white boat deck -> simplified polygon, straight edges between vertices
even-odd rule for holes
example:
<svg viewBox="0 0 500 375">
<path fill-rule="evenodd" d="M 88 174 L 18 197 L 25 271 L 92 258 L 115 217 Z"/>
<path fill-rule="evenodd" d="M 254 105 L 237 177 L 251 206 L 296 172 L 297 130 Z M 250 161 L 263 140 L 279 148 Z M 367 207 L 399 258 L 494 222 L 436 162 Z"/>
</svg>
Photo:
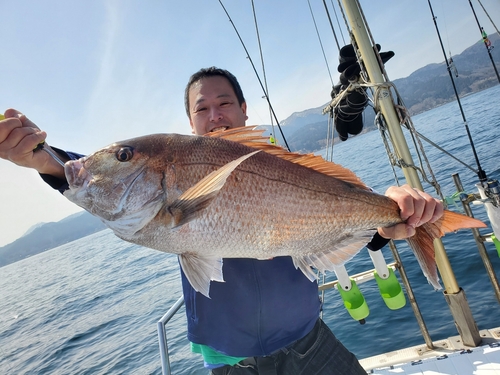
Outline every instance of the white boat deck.
<svg viewBox="0 0 500 375">
<path fill-rule="evenodd" d="M 435 349 L 429 350 L 425 344 L 367 358 L 360 361 L 368 374 L 381 375 L 500 375 L 500 327 L 488 330 L 481 330 L 480 334 L 483 339 L 481 346 L 472 348 L 464 346 L 459 335 L 454 337 L 434 342 Z"/>
</svg>

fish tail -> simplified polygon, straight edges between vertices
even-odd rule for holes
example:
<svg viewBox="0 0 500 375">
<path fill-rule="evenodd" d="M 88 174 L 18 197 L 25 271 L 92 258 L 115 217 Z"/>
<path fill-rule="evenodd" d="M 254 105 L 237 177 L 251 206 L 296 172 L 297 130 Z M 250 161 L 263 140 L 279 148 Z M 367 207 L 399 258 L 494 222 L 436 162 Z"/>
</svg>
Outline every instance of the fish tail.
<svg viewBox="0 0 500 375">
<path fill-rule="evenodd" d="M 487 226 L 481 221 L 468 216 L 445 210 L 443 215 L 439 220 L 434 223 L 428 223 L 416 228 L 416 234 L 407 240 L 415 255 L 424 274 L 431 285 L 436 289 L 441 289 L 435 260 L 434 239 L 441 238 L 444 234 L 465 228 L 479 228 Z"/>
</svg>

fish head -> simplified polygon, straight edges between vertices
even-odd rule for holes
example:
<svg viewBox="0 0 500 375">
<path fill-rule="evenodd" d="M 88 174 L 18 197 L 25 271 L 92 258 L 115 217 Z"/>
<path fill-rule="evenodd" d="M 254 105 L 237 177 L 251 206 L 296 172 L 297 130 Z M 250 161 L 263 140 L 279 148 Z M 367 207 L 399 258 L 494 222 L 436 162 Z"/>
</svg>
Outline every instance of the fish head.
<svg viewBox="0 0 500 375">
<path fill-rule="evenodd" d="M 68 199 L 99 218 L 120 237 L 129 237 L 141 229 L 156 216 L 163 205 L 165 194 L 162 183 L 165 174 L 156 168 L 158 164 L 154 142 L 158 143 L 153 135 L 112 144 L 90 155 L 77 160 L 66 162 L 64 170 L 70 188 L 64 194 Z"/>
</svg>

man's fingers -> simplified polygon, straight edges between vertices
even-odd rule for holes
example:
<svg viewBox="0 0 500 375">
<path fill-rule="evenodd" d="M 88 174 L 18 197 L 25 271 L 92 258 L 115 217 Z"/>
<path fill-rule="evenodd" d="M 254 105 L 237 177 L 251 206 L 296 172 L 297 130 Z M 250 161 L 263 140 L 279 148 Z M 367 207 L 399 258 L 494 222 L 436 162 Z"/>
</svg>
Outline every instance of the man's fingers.
<svg viewBox="0 0 500 375">
<path fill-rule="evenodd" d="M 442 204 L 437 200 L 425 192 L 415 189 L 408 185 L 404 185 L 400 187 L 390 187 L 385 194 L 397 202 L 400 209 L 401 218 L 406 221 L 406 224 L 415 227 L 422 225 L 423 223 L 436 221 L 442 214 L 443 208 Z"/>
<path fill-rule="evenodd" d="M 28 154 L 34 151 L 40 143 L 44 142 L 46 138 L 47 134 L 43 131 L 36 130 L 36 129 L 31 128 L 33 133 L 25 135 L 19 142 L 17 146 L 18 150 L 24 150 Z M 26 127 L 22 130 L 27 129 Z"/>
<path fill-rule="evenodd" d="M 378 231 L 381 236 L 388 239 L 392 239 L 396 240 L 405 239 L 414 235 L 416 230 L 412 226 L 402 223 L 390 227 L 378 228 Z"/>
<path fill-rule="evenodd" d="M 37 146 L 40 143 L 44 141 L 46 137 L 46 133 L 37 129 L 29 127 L 15 127 L 12 131 L 8 132 L 6 138 L 3 138 L 3 126 L 0 131 L 0 158 L 9 160 L 19 165 L 28 166 L 34 156 L 33 151 Z"/>
<path fill-rule="evenodd" d="M 22 124 L 20 120 L 16 118 L 9 118 L 11 119 L 7 119 L 0 121 L 0 144 L 6 140 L 14 129 L 23 127 L 22 126 Z"/>
<path fill-rule="evenodd" d="M 6 118 L 16 118 L 20 120 L 22 124 L 23 127 L 29 127 L 39 129 L 36 125 L 23 114 L 19 111 L 11 108 L 6 110 L 4 114 Z"/>
<path fill-rule="evenodd" d="M 442 203 L 425 192 L 415 189 L 408 185 L 404 185 L 400 187 L 390 187 L 386 192 L 386 196 L 394 200 L 399 205 L 401 219 L 406 222 L 389 228 L 379 228 L 379 232 L 384 238 L 400 239 L 407 238 L 415 234 L 415 228 L 429 222 L 434 222 L 442 216 L 444 208 Z"/>
<path fill-rule="evenodd" d="M 413 198 L 413 212 L 408 218 L 406 222 L 409 225 L 416 227 L 428 222 L 433 222 L 442 216 L 443 210 L 443 205 L 437 200 L 430 195 L 422 191 L 412 188 L 405 184 L 406 190 Z"/>
<path fill-rule="evenodd" d="M 413 199 L 412 204 L 412 212 L 405 212 L 406 216 L 407 216 L 406 223 L 411 226 L 415 227 L 421 224 L 426 211 L 426 205 L 427 201 L 424 195 L 425 193 L 416 190 L 407 185 L 403 186 L 407 192 L 407 193 L 411 195 Z"/>
</svg>

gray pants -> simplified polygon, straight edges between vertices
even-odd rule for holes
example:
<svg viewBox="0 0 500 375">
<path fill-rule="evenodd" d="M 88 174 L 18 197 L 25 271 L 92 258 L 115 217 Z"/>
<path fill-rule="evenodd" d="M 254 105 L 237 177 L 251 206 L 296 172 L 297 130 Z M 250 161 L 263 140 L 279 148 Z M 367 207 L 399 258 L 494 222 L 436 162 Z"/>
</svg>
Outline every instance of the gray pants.
<svg viewBox="0 0 500 375">
<path fill-rule="evenodd" d="M 211 370 L 210 375 L 331 375 L 367 375 L 366 371 L 362 368 L 355 356 L 344 347 L 322 320 L 318 320 L 314 328 L 305 337 L 286 347 L 268 356 L 262 357 L 250 357 L 233 366 L 225 366 Z"/>
</svg>

